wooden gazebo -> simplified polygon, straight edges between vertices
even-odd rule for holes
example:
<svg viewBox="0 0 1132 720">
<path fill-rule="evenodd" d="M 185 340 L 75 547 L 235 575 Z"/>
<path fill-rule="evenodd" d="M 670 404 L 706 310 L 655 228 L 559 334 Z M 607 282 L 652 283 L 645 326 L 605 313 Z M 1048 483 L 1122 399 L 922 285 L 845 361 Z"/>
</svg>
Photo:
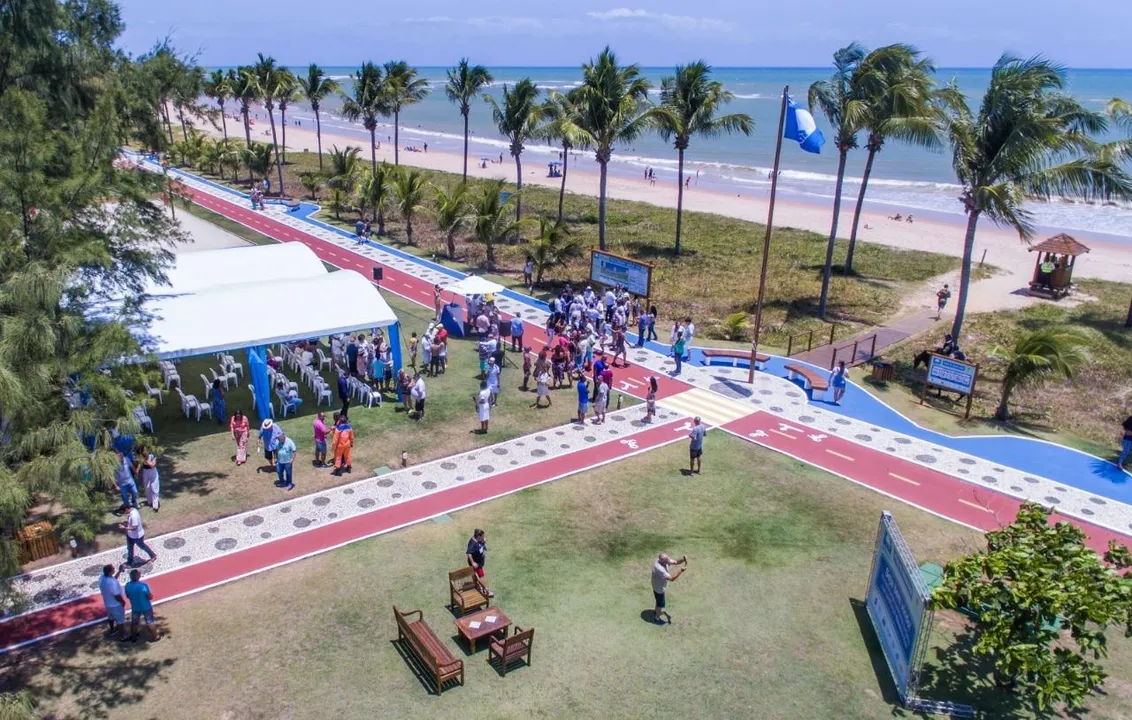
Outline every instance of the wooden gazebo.
<svg viewBox="0 0 1132 720">
<path fill-rule="evenodd" d="M 1072 272 L 1077 256 L 1090 252 L 1089 248 L 1067 234 L 1061 233 L 1033 246 L 1028 250 L 1038 253 L 1030 286 L 1030 293 L 1035 294 L 1046 295 L 1056 300 L 1066 296 L 1072 289 Z"/>
</svg>

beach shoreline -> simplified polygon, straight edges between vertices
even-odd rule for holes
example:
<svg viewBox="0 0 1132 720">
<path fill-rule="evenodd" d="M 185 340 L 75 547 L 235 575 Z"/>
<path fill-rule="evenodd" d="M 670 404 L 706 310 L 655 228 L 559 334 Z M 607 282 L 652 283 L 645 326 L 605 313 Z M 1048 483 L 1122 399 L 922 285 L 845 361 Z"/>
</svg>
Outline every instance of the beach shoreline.
<svg viewBox="0 0 1132 720">
<path fill-rule="evenodd" d="M 897 212 L 907 217 L 907 211 L 892 206 L 880 211 L 867 203 L 861 214 L 858 241 L 905 249 L 921 250 L 962 257 L 965 219 L 957 214 L 955 220 L 918 216 L 913 223 L 888 219 Z M 976 235 L 974 259 L 998 267 L 1005 274 L 1015 277 L 1019 287 L 1025 287 L 1034 266 L 1034 256 L 1014 231 L 1002 230 L 983 218 Z M 684 191 L 684 210 L 715 214 L 758 223 L 766 223 L 769 200 L 756 192 L 736 193 L 692 186 Z M 1121 281 L 1132 279 L 1132 246 L 1083 232 L 1071 233 L 1088 244 L 1093 251 L 1076 259 L 1074 277 Z M 677 190 L 674 183 L 627 177 L 610 172 L 607 181 L 608 198 L 635 201 L 675 209 Z M 831 219 L 831 206 L 779 197 L 775 206 L 774 227 L 801 229 L 828 236 Z M 399 154 L 401 164 L 458 174 L 462 173 L 462 154 L 436 150 L 410 152 L 403 148 Z M 479 157 L 469 155 L 468 174 L 471 178 L 516 180 L 514 160 L 505 153 L 501 164 L 497 156 L 483 168 Z M 566 192 L 598 196 L 599 173 L 570 166 L 567 173 Z M 287 152 L 317 152 L 314 129 L 287 124 Z M 323 151 L 350 145 L 360 147 L 362 160 L 369 161 L 369 140 L 324 130 L 322 134 Z M 558 189 L 562 179 L 548 177 L 545 166 L 536 160 L 523 165 L 523 184 Z M 843 202 L 838 225 L 838 238 L 848 239 L 853 217 L 853 203 Z M 242 120 L 239 116 L 229 116 L 229 136 L 243 144 Z M 253 140 L 271 142 L 270 130 L 263 121 L 252 125 Z M 394 159 L 391 143 L 381 141 L 376 158 L 392 164 Z M 196 124 L 209 135 L 220 136 L 221 132 L 205 120 Z M 1033 239 L 1038 242 L 1055 233 L 1046 231 Z M 763 242 L 760 237 L 751 239 L 752 244 Z"/>
</svg>

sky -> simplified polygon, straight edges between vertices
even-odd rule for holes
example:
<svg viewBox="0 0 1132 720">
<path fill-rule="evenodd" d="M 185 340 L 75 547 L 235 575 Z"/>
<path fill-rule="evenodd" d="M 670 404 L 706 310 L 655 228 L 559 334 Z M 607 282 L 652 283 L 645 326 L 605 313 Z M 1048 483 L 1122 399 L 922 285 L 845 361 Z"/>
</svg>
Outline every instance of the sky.
<svg viewBox="0 0 1132 720">
<path fill-rule="evenodd" d="M 609 44 L 623 61 L 649 66 L 668 66 L 701 58 L 716 66 L 763 67 L 817 67 L 829 65 L 833 50 L 855 40 L 871 48 L 894 42 L 909 42 L 927 53 L 940 67 L 989 67 L 1005 50 L 1024 57 L 1038 53 L 1075 68 L 1132 68 L 1127 32 L 1132 25 L 1132 2 L 1106 3 L 1103 20 L 1077 3 L 1048 0 L 862 0 L 855 5 L 844 0 L 809 0 L 802 2 L 753 2 L 749 0 L 701 0 L 697 2 L 614 0 L 576 0 L 568 3 L 546 0 L 419 0 L 409 3 L 369 3 L 353 0 L 194 0 L 188 3 L 148 0 L 119 0 L 126 28 L 119 45 L 138 55 L 167 35 L 178 49 L 196 54 L 203 65 L 233 65 L 250 61 L 257 51 L 272 55 L 285 64 L 356 65 L 365 60 L 403 59 L 420 66 L 451 65 L 461 57 L 489 66 L 571 66 L 580 64 Z"/>
</svg>

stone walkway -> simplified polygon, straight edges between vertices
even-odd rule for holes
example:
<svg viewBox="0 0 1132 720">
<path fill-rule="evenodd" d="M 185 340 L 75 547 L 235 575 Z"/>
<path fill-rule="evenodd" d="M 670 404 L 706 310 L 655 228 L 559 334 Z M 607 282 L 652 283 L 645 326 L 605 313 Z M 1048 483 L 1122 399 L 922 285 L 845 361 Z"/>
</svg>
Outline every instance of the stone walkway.
<svg viewBox="0 0 1132 720">
<path fill-rule="evenodd" d="M 644 424 L 642 405 L 610 413 L 604 425 L 571 423 L 483 448 L 278 503 L 146 540 L 159 557 L 155 563 L 140 566 L 143 575 L 153 576 L 292 536 L 322 526 L 436 493 L 458 485 L 468 485 L 511 470 L 537 465 L 557 457 L 583 452 L 603 443 L 618 442 L 636 450 L 635 436 L 660 424 L 680 419 L 674 411 L 660 411 L 654 424 Z M 121 547 L 35 571 L 12 579 L 13 603 L 2 609 L 4 619 L 38 611 L 95 593 L 103 565 L 125 563 L 125 547 Z"/>
</svg>

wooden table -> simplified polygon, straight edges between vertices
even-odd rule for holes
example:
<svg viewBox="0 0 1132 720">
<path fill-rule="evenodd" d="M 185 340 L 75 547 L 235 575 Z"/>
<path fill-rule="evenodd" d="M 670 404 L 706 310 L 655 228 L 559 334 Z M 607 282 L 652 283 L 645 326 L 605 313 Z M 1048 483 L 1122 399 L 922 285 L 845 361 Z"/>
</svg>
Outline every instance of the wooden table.
<svg viewBox="0 0 1132 720">
<path fill-rule="evenodd" d="M 468 643 L 473 654 L 476 650 L 476 646 L 478 639 L 495 634 L 501 630 L 505 633 L 511 624 L 510 620 L 499 607 L 491 607 L 460 617 L 454 621 L 460 634 Z M 495 619 L 492 621 L 488 621 L 489 616 Z M 472 623 L 478 623 L 478 627 L 473 626 Z"/>
</svg>

